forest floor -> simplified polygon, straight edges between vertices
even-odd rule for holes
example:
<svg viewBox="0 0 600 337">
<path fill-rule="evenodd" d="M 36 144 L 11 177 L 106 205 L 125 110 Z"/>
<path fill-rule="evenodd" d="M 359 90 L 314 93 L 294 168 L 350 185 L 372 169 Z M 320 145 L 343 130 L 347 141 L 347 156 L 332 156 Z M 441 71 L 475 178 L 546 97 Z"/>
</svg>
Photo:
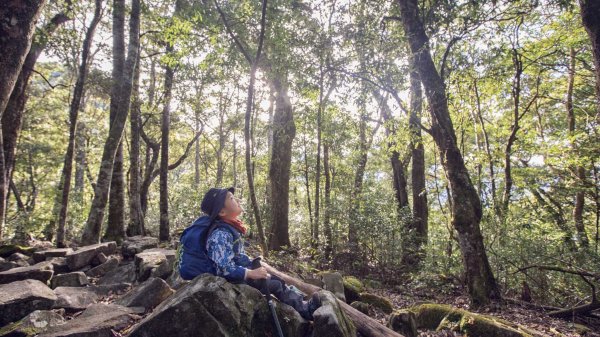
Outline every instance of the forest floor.
<svg viewBox="0 0 600 337">
<path fill-rule="evenodd" d="M 547 315 L 549 311 L 534 303 L 514 303 L 510 301 L 474 310 L 470 307 L 469 300 L 464 288 L 456 284 L 456 280 L 440 281 L 433 285 L 406 277 L 407 281 L 399 284 L 389 285 L 385 279 L 377 279 L 370 275 L 351 275 L 363 280 L 370 279 L 370 282 L 366 282 L 368 292 L 388 298 L 392 302 L 395 309 L 407 308 L 424 303 L 434 303 L 445 304 L 476 313 L 497 317 L 512 322 L 539 333 L 539 336 L 553 336 L 574 337 L 578 336 L 593 337 L 600 337 L 600 315 L 589 318 L 584 322 L 579 319 L 572 321 L 554 318 Z M 266 259 L 273 265 L 285 272 L 311 278 L 318 270 L 314 264 L 314 259 L 295 252 L 285 254 L 285 253 Z M 448 330 L 435 332 L 419 330 L 419 337 L 429 336 L 444 337 L 464 336 L 462 334 Z M 386 325 L 389 315 L 378 309 L 371 306 L 369 315 L 384 325 Z M 254 247 L 249 247 L 250 255 L 258 250 Z M 340 272 L 345 276 L 349 276 L 349 272 Z M 394 275 L 395 281 L 402 277 Z"/>
</svg>

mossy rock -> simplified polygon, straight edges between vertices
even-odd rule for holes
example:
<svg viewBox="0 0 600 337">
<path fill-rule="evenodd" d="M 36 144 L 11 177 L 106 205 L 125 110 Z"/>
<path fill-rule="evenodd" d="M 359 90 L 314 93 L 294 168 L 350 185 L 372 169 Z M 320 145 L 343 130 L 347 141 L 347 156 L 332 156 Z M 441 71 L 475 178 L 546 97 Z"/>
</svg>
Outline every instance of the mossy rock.
<svg viewBox="0 0 600 337">
<path fill-rule="evenodd" d="M 380 281 L 376 280 L 369 279 L 365 279 L 364 282 L 365 286 L 369 288 L 373 288 L 375 289 L 382 288 L 382 284 Z"/>
<path fill-rule="evenodd" d="M 382 310 L 384 313 L 389 314 L 393 312 L 393 306 L 390 300 L 384 297 L 369 293 L 361 293 L 360 295 L 360 299 L 361 301 L 372 305 Z"/>
<path fill-rule="evenodd" d="M 27 247 L 13 244 L 8 244 L 10 245 L 4 245 L 0 246 L 0 257 L 5 258 L 6 258 L 15 253 L 19 253 L 24 254 L 28 256 L 32 256 L 35 251 L 35 248 L 31 247 Z"/>
<path fill-rule="evenodd" d="M 360 280 L 355 277 L 351 276 L 343 276 L 344 293 L 346 298 L 347 303 L 351 303 L 355 301 L 360 301 L 360 294 L 366 290 L 363 284 Z"/>
<path fill-rule="evenodd" d="M 355 301 L 350 304 L 354 309 L 355 309 L 361 312 L 366 315 L 369 315 L 369 304 L 359 301 Z"/>
<path fill-rule="evenodd" d="M 418 328 L 424 328 L 438 331 L 447 329 L 461 333 L 469 337 L 487 336 L 492 337 L 532 337 L 535 333 L 516 324 L 491 316 L 472 313 L 465 310 L 454 308 L 448 305 L 438 304 L 422 304 L 408 309 L 415 313 Z"/>
<path fill-rule="evenodd" d="M 418 333 L 417 328 L 415 313 L 411 311 L 406 309 L 400 310 L 395 310 L 390 316 L 388 320 L 387 326 L 393 330 L 407 337 L 417 337 Z"/>
<path fill-rule="evenodd" d="M 575 332 L 583 336 L 593 331 L 585 325 L 575 323 L 574 326 Z"/>
</svg>

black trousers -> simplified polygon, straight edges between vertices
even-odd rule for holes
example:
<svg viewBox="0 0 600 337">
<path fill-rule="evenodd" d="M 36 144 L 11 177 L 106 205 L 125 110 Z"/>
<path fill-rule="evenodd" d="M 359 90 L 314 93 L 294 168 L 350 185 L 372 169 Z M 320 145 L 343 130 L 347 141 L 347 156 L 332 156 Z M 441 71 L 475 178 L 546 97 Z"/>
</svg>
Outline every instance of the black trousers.
<svg viewBox="0 0 600 337">
<path fill-rule="evenodd" d="M 305 317 L 309 315 L 307 302 L 303 301 L 303 297 L 296 292 L 288 288 L 283 280 L 273 275 L 270 279 L 254 280 L 247 280 L 246 283 L 251 286 L 259 290 L 263 295 L 267 295 L 269 293 L 275 296 L 280 301 L 288 305 L 292 306 L 295 310 L 299 312 L 301 316 Z M 269 291 L 267 293 L 267 286 Z"/>
</svg>

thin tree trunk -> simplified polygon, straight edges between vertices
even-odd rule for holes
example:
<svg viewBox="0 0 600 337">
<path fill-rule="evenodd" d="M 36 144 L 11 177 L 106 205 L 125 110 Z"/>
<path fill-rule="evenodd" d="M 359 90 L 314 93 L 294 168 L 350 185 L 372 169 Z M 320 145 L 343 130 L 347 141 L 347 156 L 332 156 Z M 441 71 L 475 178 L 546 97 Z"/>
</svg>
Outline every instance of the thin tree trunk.
<svg viewBox="0 0 600 337">
<path fill-rule="evenodd" d="M 25 1 L 13 1 L 0 4 L 0 20 L 3 24 L 0 27 L 0 120 L 4 123 L 3 116 L 16 83 L 30 49 L 35 28 L 35 24 L 46 2 L 45 0 L 29 0 Z M 0 151 L 0 240 L 2 237 L 5 221 L 6 209 L 10 178 L 6 168 L 4 151 Z M 4 149 L 3 139 L 4 139 L 2 127 L 0 127 L 0 149 Z"/>
<path fill-rule="evenodd" d="M 577 240 L 582 247 L 586 247 L 589 246 L 589 242 L 585 227 L 583 216 L 585 199 L 585 193 L 583 187 L 586 181 L 586 175 L 584 167 L 580 165 L 577 165 L 572 168 L 578 180 L 576 186 L 577 190 L 575 194 L 573 213 L 573 219 L 577 233 Z M 570 144 L 575 156 L 578 156 L 577 152 L 578 150 L 575 140 L 576 117 L 575 115 L 573 101 L 573 92 L 575 76 L 576 52 L 572 46 L 570 49 L 570 60 L 566 105 Z"/>
<path fill-rule="evenodd" d="M 244 132 L 245 144 L 245 161 L 248 184 L 249 192 L 253 210 L 259 235 L 259 239 L 265 255 L 269 252 L 266 242 L 262 223 L 260 215 L 260 211 L 255 191 L 253 172 L 253 165 L 251 160 L 250 127 L 256 72 L 261 55 L 264 40 L 266 25 L 266 20 L 267 0 L 262 0 L 261 21 L 261 28 L 258 41 L 258 47 L 254 58 L 246 51 L 241 43 L 233 33 L 225 16 L 215 0 L 214 3 L 223 21 L 225 27 L 228 33 L 238 47 L 240 51 L 244 56 L 251 67 L 250 75 L 250 79 L 246 104 Z"/>
<path fill-rule="evenodd" d="M 133 81 L 132 96 L 132 100 L 130 112 L 130 135 L 131 139 L 130 160 L 129 195 L 129 223 L 127 229 L 127 236 L 145 235 L 145 227 L 144 214 L 142 211 L 140 193 L 141 167 L 140 169 L 141 113 L 141 103 L 139 97 L 139 80 L 140 74 L 139 53 L 138 56 L 138 61 L 136 64 Z"/>
<path fill-rule="evenodd" d="M 307 205 L 309 217 L 310 232 L 311 240 L 313 240 L 313 247 L 314 245 L 314 230 L 315 230 L 314 226 L 314 222 L 312 210 L 311 193 L 310 189 L 309 168 L 307 152 L 308 153 L 306 138 L 306 134 L 303 135 L 304 155 L 304 179 L 307 197 Z"/>
<path fill-rule="evenodd" d="M 128 54 L 123 73 L 118 76 L 115 81 L 121 84 L 121 98 L 117 105 L 121 107 L 116 115 L 115 119 L 109 130 L 109 134 L 105 143 L 92 205 L 82 237 L 82 243 L 87 244 L 97 243 L 100 238 L 100 232 L 106 206 L 115 157 L 118 146 L 121 141 L 122 136 L 129 109 L 132 86 L 132 81 L 139 45 L 140 5 L 140 0 L 132 0 L 132 4 L 130 22 Z"/>
<path fill-rule="evenodd" d="M 168 197 L 168 182 L 169 150 L 170 118 L 170 106 L 172 94 L 174 71 L 170 65 L 167 65 L 165 73 L 164 96 L 164 105 L 162 113 L 161 130 L 161 145 L 160 168 L 160 180 L 159 184 L 160 188 L 160 216 L 159 239 L 161 241 L 168 241 L 170 237 L 169 230 Z M 167 42 L 166 53 L 168 55 L 173 53 L 173 45 L 169 42 Z M 178 10 L 177 5 L 175 11 L 176 13 Z"/>
<path fill-rule="evenodd" d="M 78 117 L 84 90 L 85 81 L 88 73 L 89 55 L 96 28 L 101 18 L 102 0 L 95 0 L 95 9 L 93 18 L 88 28 L 83 42 L 81 63 L 78 70 L 78 75 L 73 94 L 69 112 L 69 137 L 67 149 L 64 159 L 62 174 L 61 185 L 58 191 L 62 191 L 61 196 L 61 205 L 58 217 L 57 225 L 56 246 L 62 248 L 66 246 L 65 241 L 65 227 L 67 216 L 71 183 L 73 160 L 75 149 L 76 134 Z"/>
<path fill-rule="evenodd" d="M 275 250 L 280 250 L 285 246 L 290 247 L 289 232 L 289 183 L 291 163 L 292 147 L 293 140 L 296 132 L 294 121 L 292 106 L 288 94 L 287 83 L 285 83 L 286 76 L 280 76 L 274 73 L 273 85 L 277 93 L 276 105 L 273 122 L 273 147 L 270 165 L 269 174 L 271 185 L 271 219 L 272 223 L 269 244 L 269 248 Z"/>
<path fill-rule="evenodd" d="M 226 95 L 221 94 L 220 98 L 219 111 L 219 123 L 218 146 L 216 155 L 217 159 L 217 167 L 216 182 L 216 186 L 221 186 L 223 181 L 224 170 L 223 151 L 225 147 L 225 125 L 224 127 L 225 119 L 225 111 L 227 107 L 225 103 Z"/>
<path fill-rule="evenodd" d="M 482 113 L 481 108 L 480 94 L 479 93 L 477 84 L 477 80 L 474 80 L 473 87 L 476 100 L 476 107 L 477 117 L 481 127 L 484 139 L 486 154 L 488 160 L 488 164 L 490 177 L 491 190 L 492 204 L 494 209 L 497 216 L 499 216 L 499 212 L 497 199 L 496 184 L 494 166 L 494 161 L 491 149 L 490 143 Z"/>
<path fill-rule="evenodd" d="M 457 145 L 455 133 L 449 113 L 445 87 L 442 79 L 436 69 L 429 50 L 429 41 L 420 18 L 417 0 L 398 0 L 403 25 L 412 53 L 413 62 L 424 86 L 432 119 L 431 133 L 439 149 L 443 165 L 446 169 L 451 191 L 452 209 L 452 224 L 459 234 L 459 240 L 469 294 L 474 305 L 483 305 L 501 297 L 497 284 L 488 261 L 479 224 L 482 216 L 481 204 Z"/>
<path fill-rule="evenodd" d="M 325 140 L 323 148 L 323 168 L 325 177 L 324 196 L 324 211 L 323 222 L 325 238 L 325 249 L 324 247 L 326 261 L 332 257 L 333 249 L 333 233 L 331 224 L 330 219 L 331 184 L 330 166 L 329 159 L 330 161 L 329 150 L 329 144 Z"/>
</svg>

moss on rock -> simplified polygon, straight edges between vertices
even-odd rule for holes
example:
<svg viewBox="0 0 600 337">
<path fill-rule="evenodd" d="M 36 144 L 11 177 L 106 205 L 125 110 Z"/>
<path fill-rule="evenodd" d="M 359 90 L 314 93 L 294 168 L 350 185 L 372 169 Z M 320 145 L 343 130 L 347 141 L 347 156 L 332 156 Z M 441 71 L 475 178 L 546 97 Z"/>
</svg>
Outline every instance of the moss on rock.
<svg viewBox="0 0 600 337">
<path fill-rule="evenodd" d="M 361 293 L 360 295 L 360 299 L 361 301 L 372 305 L 380 309 L 387 314 L 389 314 L 393 312 L 393 306 L 390 300 L 384 297 L 369 293 Z"/>
<path fill-rule="evenodd" d="M 438 304 L 423 304 L 408 309 L 415 313 L 418 328 L 424 328 L 438 331 L 447 329 L 461 333 L 469 337 L 485 336 L 494 337 L 532 337 L 535 333 L 521 326 L 492 316 L 476 314 L 465 310 L 454 308 L 448 305 Z"/>
<path fill-rule="evenodd" d="M 366 290 L 365 287 L 361 281 L 355 277 L 351 276 L 343 276 L 344 293 L 346 298 L 347 303 L 351 303 L 360 299 L 360 294 Z"/>
<path fill-rule="evenodd" d="M 8 244 L 10 245 L 4 245 L 0 246 L 0 257 L 5 258 L 15 253 L 19 253 L 24 254 L 28 256 L 30 256 L 35 252 L 35 248 L 31 247 L 22 246 L 13 244 Z"/>
<path fill-rule="evenodd" d="M 355 301 L 351 303 L 351 306 L 355 309 L 361 312 L 366 315 L 369 315 L 369 304 L 359 301 Z"/>
</svg>

